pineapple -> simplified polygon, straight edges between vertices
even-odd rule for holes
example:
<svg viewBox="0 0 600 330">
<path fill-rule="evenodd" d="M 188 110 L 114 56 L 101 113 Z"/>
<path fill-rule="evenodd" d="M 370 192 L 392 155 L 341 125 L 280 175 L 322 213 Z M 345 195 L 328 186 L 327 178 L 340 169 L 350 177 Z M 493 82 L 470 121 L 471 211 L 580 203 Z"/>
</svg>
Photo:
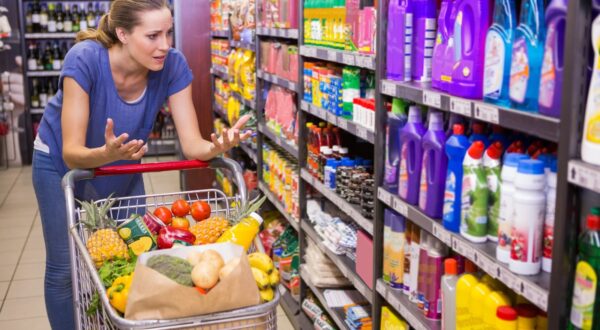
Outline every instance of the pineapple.
<svg viewBox="0 0 600 330">
<path fill-rule="evenodd" d="M 129 253 L 126 245 L 119 235 L 116 230 L 116 222 L 107 215 L 108 212 L 116 200 L 110 198 L 110 195 L 103 204 L 97 205 L 93 202 L 82 201 L 78 201 L 83 209 L 86 211 L 86 219 L 81 221 L 90 235 L 86 243 L 88 251 L 97 268 L 100 268 L 104 262 L 116 258 L 120 258 L 129 259 Z"/>
<path fill-rule="evenodd" d="M 227 219 L 221 216 L 213 216 L 208 219 L 192 225 L 189 229 L 196 237 L 195 245 L 199 245 L 215 243 L 218 238 L 229 228 L 229 223 Z"/>
</svg>

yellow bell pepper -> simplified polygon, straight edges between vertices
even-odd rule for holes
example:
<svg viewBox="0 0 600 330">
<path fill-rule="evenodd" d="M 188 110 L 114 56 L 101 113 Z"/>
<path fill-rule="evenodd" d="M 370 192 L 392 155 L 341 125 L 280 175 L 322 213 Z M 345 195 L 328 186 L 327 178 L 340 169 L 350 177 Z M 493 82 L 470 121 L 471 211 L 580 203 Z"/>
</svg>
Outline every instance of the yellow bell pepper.
<svg viewBox="0 0 600 330">
<path fill-rule="evenodd" d="M 107 295 L 111 306 L 123 314 L 125 311 L 129 290 L 131 285 L 134 273 L 132 273 L 129 275 L 121 276 L 115 279 L 112 284 L 110 288 L 107 289 Z"/>
</svg>

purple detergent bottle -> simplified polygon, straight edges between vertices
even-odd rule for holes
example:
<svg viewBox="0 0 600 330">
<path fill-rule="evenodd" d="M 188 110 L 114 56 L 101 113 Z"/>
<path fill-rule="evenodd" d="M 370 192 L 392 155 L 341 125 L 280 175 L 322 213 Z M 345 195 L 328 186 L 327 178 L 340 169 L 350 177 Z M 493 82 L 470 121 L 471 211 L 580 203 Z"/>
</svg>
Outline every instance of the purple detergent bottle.
<svg viewBox="0 0 600 330">
<path fill-rule="evenodd" d="M 426 131 L 422 121 L 420 106 L 410 106 L 409 111 L 408 120 L 406 124 L 402 129 L 400 133 L 401 146 L 401 151 L 399 171 L 399 187 L 398 192 L 400 197 L 409 204 L 416 205 L 418 201 L 419 189 L 422 161 L 422 138 Z"/>
<path fill-rule="evenodd" d="M 492 5 L 490 0 L 458 0 L 457 13 L 454 27 L 455 59 L 456 63 L 453 68 L 452 79 L 448 92 L 453 95 L 474 99 L 480 99 L 483 95 L 483 80 L 486 34 L 492 20 Z"/>
<path fill-rule="evenodd" d="M 436 17 L 437 11 L 436 4 L 436 0 L 411 0 L 411 4 L 414 16 L 412 48 L 412 79 L 421 82 L 427 82 L 431 81 L 433 48 L 434 48 L 436 33 Z"/>
<path fill-rule="evenodd" d="M 445 153 L 445 144 L 446 138 L 442 113 L 431 111 L 429 116 L 428 130 L 423 137 L 422 144 L 423 152 L 419 198 L 419 207 L 427 216 L 438 219 L 442 217 L 446 174 L 448 159 Z"/>
<path fill-rule="evenodd" d="M 437 23 L 437 34 L 433 54 L 432 63 L 433 61 L 432 70 L 432 87 L 446 92 L 448 83 L 447 79 L 443 79 L 443 69 L 445 61 L 452 60 L 452 58 L 446 58 L 449 39 L 453 26 L 453 22 L 451 22 L 451 17 L 454 0 L 442 0 L 442 2 Z"/>
<path fill-rule="evenodd" d="M 412 45 L 413 23 L 413 17 L 411 1 L 407 0 L 391 0 L 389 4 L 388 13 L 387 46 L 387 78 L 396 81 L 411 81 L 411 61 Z"/>
<path fill-rule="evenodd" d="M 542 67 L 539 96 L 539 113 L 558 118 L 560 117 L 561 97 L 561 93 L 564 64 L 564 42 L 566 23 L 566 19 L 568 0 L 553 0 L 550 4 L 546 11 L 546 16 L 547 28 L 544 54 Z"/>
</svg>

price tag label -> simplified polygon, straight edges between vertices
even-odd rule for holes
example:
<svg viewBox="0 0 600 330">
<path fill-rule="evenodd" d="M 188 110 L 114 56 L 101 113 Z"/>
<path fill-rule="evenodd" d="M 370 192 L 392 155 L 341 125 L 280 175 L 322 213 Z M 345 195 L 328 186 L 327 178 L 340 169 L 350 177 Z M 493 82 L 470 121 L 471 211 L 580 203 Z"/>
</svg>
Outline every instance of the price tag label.
<svg viewBox="0 0 600 330">
<path fill-rule="evenodd" d="M 289 38 L 298 38 L 298 30 L 296 29 L 290 29 L 289 31 L 288 29 L 288 34 Z"/>
<path fill-rule="evenodd" d="M 575 163 L 569 163 L 569 181 L 586 188 L 591 190 L 598 189 L 600 188 L 600 183 L 595 172 L 591 170 L 579 165 Z"/>
<path fill-rule="evenodd" d="M 440 225 L 436 223 L 434 223 L 432 227 L 433 235 L 448 246 L 451 246 L 452 242 L 452 235 Z"/>
<path fill-rule="evenodd" d="M 290 90 L 295 91 L 297 90 L 296 83 L 292 82 L 287 82 L 287 85 L 289 86 L 287 86 Z"/>
<path fill-rule="evenodd" d="M 360 56 L 356 55 L 355 58 L 356 62 L 356 66 L 357 66 L 369 69 L 374 69 L 374 66 L 372 58 L 364 56 Z"/>
<path fill-rule="evenodd" d="M 452 239 L 452 245 L 458 253 L 475 262 L 476 264 L 476 258 L 476 254 L 474 250 L 465 242 L 460 238 L 454 237 Z"/>
<path fill-rule="evenodd" d="M 429 91 L 424 91 L 423 93 L 423 97 L 422 102 L 423 104 L 434 108 L 439 109 L 441 108 L 441 94 L 435 92 Z"/>
<path fill-rule="evenodd" d="M 477 265 L 487 273 L 493 277 L 497 277 L 497 264 L 491 259 L 484 255 L 480 253 L 477 253 L 478 258 L 478 262 Z"/>
<path fill-rule="evenodd" d="M 393 201 L 393 207 L 395 211 L 406 217 L 408 217 L 408 207 L 406 203 L 405 202 L 398 198 L 394 198 Z"/>
<path fill-rule="evenodd" d="M 547 310 L 548 292 L 534 285 L 526 284 L 526 289 L 525 297 L 544 311 Z"/>
<path fill-rule="evenodd" d="M 338 124 L 337 123 L 337 116 L 334 114 L 330 112 L 328 112 L 327 111 L 326 116 L 327 121 L 334 125 Z"/>
<path fill-rule="evenodd" d="M 285 287 L 283 287 L 285 286 L 280 284 L 279 287 L 279 292 L 281 296 L 282 294 L 282 296 L 286 294 L 287 291 Z"/>
<path fill-rule="evenodd" d="M 400 311 L 404 308 L 404 307 L 394 293 L 389 290 L 388 290 L 385 295 L 386 299 L 389 303 L 391 305 L 403 315 L 405 314 Z"/>
<path fill-rule="evenodd" d="M 345 130 L 348 130 L 348 121 L 342 118 L 340 118 L 338 117 L 336 121 L 337 121 L 337 126 Z"/>
<path fill-rule="evenodd" d="M 382 81 L 381 89 L 383 94 L 391 96 L 397 96 L 396 93 L 396 86 L 394 83 L 387 81 L 383 80 L 385 81 Z"/>
<path fill-rule="evenodd" d="M 285 30 L 281 29 L 277 29 L 276 32 L 277 30 L 277 36 L 284 37 L 285 35 Z"/>
<path fill-rule="evenodd" d="M 367 130 L 364 126 L 357 124 L 355 125 L 356 129 L 356 135 L 362 139 L 367 140 Z"/>
<path fill-rule="evenodd" d="M 307 46 L 303 46 L 301 49 L 301 53 L 305 56 L 312 57 L 316 57 L 317 51 L 317 49 L 313 47 Z"/>
<path fill-rule="evenodd" d="M 471 117 L 472 115 L 472 104 L 470 101 L 453 98 L 451 98 L 450 101 L 450 111 L 467 117 Z"/>
<path fill-rule="evenodd" d="M 476 104 L 474 117 L 484 121 L 496 124 L 500 123 L 499 122 L 499 109 L 496 107 L 483 104 Z"/>
<path fill-rule="evenodd" d="M 509 270 L 505 268 L 501 268 L 498 273 L 500 274 L 499 277 L 501 282 L 502 282 L 510 288 L 517 292 L 517 293 L 523 295 L 522 288 L 524 292 L 524 287 L 520 286 L 521 282 L 519 278 Z"/>
<path fill-rule="evenodd" d="M 342 57 L 342 62 L 347 65 L 354 66 L 355 66 L 355 58 L 353 54 L 344 53 Z"/>
<path fill-rule="evenodd" d="M 337 52 L 330 50 L 328 50 L 327 53 L 327 58 L 330 62 L 331 61 L 337 62 Z"/>
<path fill-rule="evenodd" d="M 379 188 L 378 191 L 378 197 L 381 201 L 389 206 L 392 206 L 392 195 L 384 189 L 383 188 Z"/>
</svg>

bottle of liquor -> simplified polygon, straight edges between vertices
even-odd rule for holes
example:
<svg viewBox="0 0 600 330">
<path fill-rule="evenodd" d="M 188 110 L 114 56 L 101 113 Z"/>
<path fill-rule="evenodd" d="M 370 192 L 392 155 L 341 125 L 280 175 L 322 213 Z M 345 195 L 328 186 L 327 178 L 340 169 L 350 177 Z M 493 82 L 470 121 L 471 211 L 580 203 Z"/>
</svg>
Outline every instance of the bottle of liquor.
<svg viewBox="0 0 600 330">
<path fill-rule="evenodd" d="M 44 70 L 48 71 L 52 71 L 53 69 L 53 56 L 50 44 L 46 42 L 45 46 L 43 58 L 44 68 Z"/>
<path fill-rule="evenodd" d="M 61 2 L 57 4 L 56 13 L 56 18 L 57 24 L 56 22 L 57 32 L 64 32 L 64 15 Z"/>
<path fill-rule="evenodd" d="M 41 82 L 39 88 L 39 98 L 40 106 L 41 108 L 45 108 L 48 102 L 48 95 L 46 85 L 44 84 L 44 80 L 41 80 Z"/>
<path fill-rule="evenodd" d="M 59 49 L 58 44 L 56 41 L 53 43 L 52 50 L 52 59 L 53 57 L 52 65 L 52 69 L 57 71 L 61 70 L 62 66 L 61 62 L 62 58 Z"/>
<path fill-rule="evenodd" d="M 39 71 L 43 71 L 45 68 L 43 54 L 44 54 L 43 51 L 42 46 L 39 42 L 37 45 L 36 43 L 36 60 L 37 70 Z"/>
<path fill-rule="evenodd" d="M 69 32 L 73 32 L 73 23 L 71 14 L 68 3 L 65 5 L 64 16 L 64 32 L 71 33 Z"/>
<path fill-rule="evenodd" d="M 33 89 L 32 87 L 31 101 L 31 107 L 34 108 L 39 108 L 40 106 L 40 102 L 38 86 L 38 80 L 34 78 L 32 81 Z"/>
<path fill-rule="evenodd" d="M 48 6 L 48 22 L 47 29 L 49 33 L 53 33 L 57 32 L 57 21 L 55 7 L 54 3 L 49 3 Z"/>
<path fill-rule="evenodd" d="M 41 32 L 40 17 L 40 5 L 38 0 L 36 0 L 33 4 L 32 18 L 32 22 L 33 32 L 37 33 Z"/>
<path fill-rule="evenodd" d="M 30 42 L 28 47 L 27 66 L 28 71 L 36 71 L 37 69 L 36 48 L 36 44 L 32 42 Z"/>
<path fill-rule="evenodd" d="M 48 24 L 49 18 L 47 6 L 46 4 L 42 4 L 41 6 L 40 17 L 40 26 L 41 32 L 48 32 Z"/>
<path fill-rule="evenodd" d="M 87 16 L 85 10 L 85 6 L 83 6 L 81 7 L 81 11 L 79 14 L 79 25 L 80 31 L 84 31 L 88 29 L 87 18 Z"/>
<path fill-rule="evenodd" d="M 72 31 L 75 32 L 79 32 L 80 30 L 80 20 L 79 9 L 78 4 L 74 4 L 71 11 L 72 23 Z"/>
<path fill-rule="evenodd" d="M 32 19 L 33 11 L 33 7 L 31 3 L 30 2 L 27 6 L 26 17 L 25 21 L 26 27 L 26 33 L 32 33 L 33 31 L 33 17 Z"/>
<path fill-rule="evenodd" d="M 54 87 L 56 78 L 52 78 L 48 79 L 48 85 L 47 89 L 48 99 L 49 101 L 55 94 L 55 89 Z"/>
<path fill-rule="evenodd" d="M 91 1 L 88 5 L 87 18 L 87 22 L 88 28 L 96 28 L 97 24 L 96 19 L 96 13 L 94 9 L 94 6 L 92 2 Z"/>
</svg>

